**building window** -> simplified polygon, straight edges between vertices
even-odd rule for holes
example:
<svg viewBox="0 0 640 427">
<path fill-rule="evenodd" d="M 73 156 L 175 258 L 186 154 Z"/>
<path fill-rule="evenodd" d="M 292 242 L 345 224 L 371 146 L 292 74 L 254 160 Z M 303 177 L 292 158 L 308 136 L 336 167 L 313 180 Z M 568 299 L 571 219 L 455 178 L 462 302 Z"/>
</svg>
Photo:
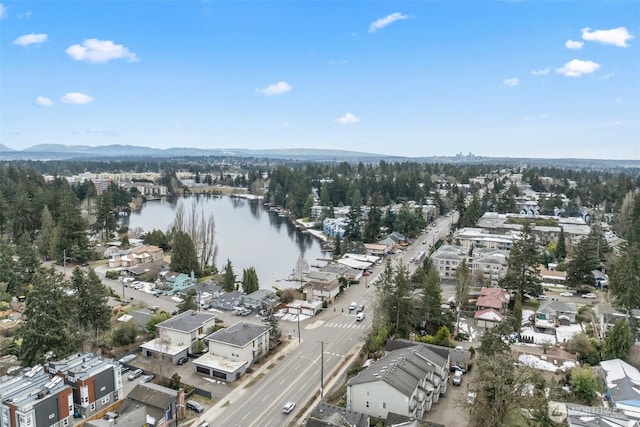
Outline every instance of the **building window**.
<svg viewBox="0 0 640 427">
<path fill-rule="evenodd" d="M 96 405 L 94 401 L 92 404 L 91 402 L 91 411 L 95 411 L 96 407 Z"/>
<path fill-rule="evenodd" d="M 366 401 L 366 407 L 369 408 L 369 401 Z"/>
<path fill-rule="evenodd" d="M 384 409 L 386 409 L 386 402 L 382 402 L 381 407 Z"/>
<path fill-rule="evenodd" d="M 67 426 L 69 425 L 69 421 L 68 418 L 65 418 L 63 421 L 63 426 Z"/>
<path fill-rule="evenodd" d="M 102 406 L 103 405 L 104 405 L 108 403 L 110 399 L 110 397 L 111 396 L 107 395 L 105 396 L 101 399 Z"/>
</svg>

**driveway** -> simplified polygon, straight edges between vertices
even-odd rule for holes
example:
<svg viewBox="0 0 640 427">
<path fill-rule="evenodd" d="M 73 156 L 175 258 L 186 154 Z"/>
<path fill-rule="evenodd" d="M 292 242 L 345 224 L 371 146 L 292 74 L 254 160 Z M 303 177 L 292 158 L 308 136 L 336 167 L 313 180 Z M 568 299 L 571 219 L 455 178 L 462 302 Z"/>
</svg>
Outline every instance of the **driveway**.
<svg viewBox="0 0 640 427">
<path fill-rule="evenodd" d="M 439 400 L 433 407 L 431 411 L 424 416 L 426 420 L 448 426 L 464 427 L 469 425 L 468 413 L 466 411 L 466 399 L 467 387 L 475 376 L 475 372 L 472 370 L 464 374 L 461 386 L 454 386 L 451 381 L 453 374 L 450 375 L 449 382 L 446 395 Z"/>
</svg>

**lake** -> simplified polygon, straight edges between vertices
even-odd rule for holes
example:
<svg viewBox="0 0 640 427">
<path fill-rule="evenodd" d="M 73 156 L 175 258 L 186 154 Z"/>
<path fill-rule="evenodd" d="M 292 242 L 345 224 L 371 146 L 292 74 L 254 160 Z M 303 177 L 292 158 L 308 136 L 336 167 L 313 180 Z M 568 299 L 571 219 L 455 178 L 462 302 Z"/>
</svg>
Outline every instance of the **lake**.
<svg viewBox="0 0 640 427">
<path fill-rule="evenodd" d="M 324 258 L 319 241 L 310 234 L 301 232 L 287 218 L 279 217 L 275 212 L 269 212 L 262 202 L 221 196 L 196 195 L 146 202 L 141 210 L 120 218 L 119 223 L 133 229 L 140 228 L 147 232 L 157 229 L 165 232 L 169 230 L 174 221 L 176 208 L 180 202 L 184 205 L 185 217 L 191 212 L 194 200 L 196 212 L 203 213 L 206 220 L 213 213 L 216 225 L 216 241 L 219 248 L 215 263 L 220 271 L 229 259 L 236 274 L 237 280 L 241 280 L 244 268 L 254 267 L 259 279 L 260 288 L 271 289 L 275 285 L 286 287 L 298 286 L 297 283 L 283 281 L 293 272 L 301 254 L 310 266 L 325 263 L 317 260 Z"/>
</svg>

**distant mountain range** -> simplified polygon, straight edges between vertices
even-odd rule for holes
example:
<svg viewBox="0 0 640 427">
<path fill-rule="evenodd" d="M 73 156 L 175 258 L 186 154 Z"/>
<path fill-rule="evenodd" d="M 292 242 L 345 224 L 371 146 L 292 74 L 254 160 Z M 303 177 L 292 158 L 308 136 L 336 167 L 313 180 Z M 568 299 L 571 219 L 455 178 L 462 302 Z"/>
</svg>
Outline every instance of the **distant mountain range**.
<svg viewBox="0 0 640 427">
<path fill-rule="evenodd" d="M 505 157 L 487 157 L 472 155 L 417 157 L 396 156 L 344 150 L 299 148 L 283 149 L 252 149 L 218 148 L 207 149 L 195 148 L 180 148 L 176 147 L 164 149 L 127 145 L 86 146 L 82 145 L 44 144 L 37 145 L 21 150 L 14 150 L 0 143 L 0 160 L 106 160 L 133 160 L 140 158 L 182 159 L 192 157 L 254 158 L 261 159 L 274 159 L 305 161 L 338 161 L 371 163 L 383 160 L 390 162 L 399 161 L 425 162 L 515 165 L 536 165 L 571 168 L 606 169 L 617 169 L 640 168 L 640 159 L 624 160 L 558 158 L 554 159 Z"/>
</svg>

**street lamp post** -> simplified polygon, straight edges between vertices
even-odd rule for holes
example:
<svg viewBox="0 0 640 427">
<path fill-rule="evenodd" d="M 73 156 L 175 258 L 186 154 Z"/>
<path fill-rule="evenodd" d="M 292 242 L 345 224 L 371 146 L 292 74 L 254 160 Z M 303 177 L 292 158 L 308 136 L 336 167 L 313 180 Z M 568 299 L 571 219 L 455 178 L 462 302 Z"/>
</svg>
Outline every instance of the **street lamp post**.
<svg viewBox="0 0 640 427">
<path fill-rule="evenodd" d="M 301 341 L 300 322 L 300 317 L 301 307 L 298 307 L 297 325 L 298 332 L 298 336 L 299 344 Z"/>
<path fill-rule="evenodd" d="M 324 380 L 323 382 L 324 376 L 324 362 L 323 364 L 324 356 L 323 358 L 324 352 L 324 342 L 325 341 L 321 340 L 321 352 L 320 381 L 320 392 L 321 400 L 323 400 L 324 393 Z"/>
</svg>

